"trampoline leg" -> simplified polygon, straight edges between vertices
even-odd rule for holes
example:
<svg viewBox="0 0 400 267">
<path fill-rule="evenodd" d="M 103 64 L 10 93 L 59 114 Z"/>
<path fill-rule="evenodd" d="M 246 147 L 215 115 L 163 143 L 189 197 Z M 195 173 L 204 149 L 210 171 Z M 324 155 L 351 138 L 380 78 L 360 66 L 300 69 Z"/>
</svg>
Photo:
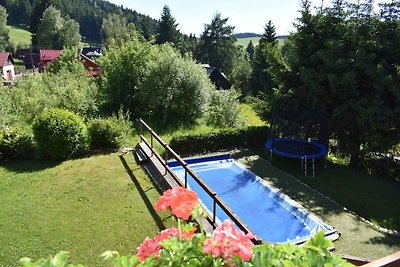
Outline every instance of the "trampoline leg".
<svg viewBox="0 0 400 267">
<path fill-rule="evenodd" d="M 304 163 L 304 157 L 302 157 L 301 160 L 301 171 L 303 171 Z"/>
<path fill-rule="evenodd" d="M 312 164 L 313 174 L 313 178 L 315 178 L 315 161 L 313 157 L 312 160 Z"/>
<path fill-rule="evenodd" d="M 307 177 L 307 159 L 308 158 L 304 157 L 304 167 L 305 177 Z"/>
</svg>

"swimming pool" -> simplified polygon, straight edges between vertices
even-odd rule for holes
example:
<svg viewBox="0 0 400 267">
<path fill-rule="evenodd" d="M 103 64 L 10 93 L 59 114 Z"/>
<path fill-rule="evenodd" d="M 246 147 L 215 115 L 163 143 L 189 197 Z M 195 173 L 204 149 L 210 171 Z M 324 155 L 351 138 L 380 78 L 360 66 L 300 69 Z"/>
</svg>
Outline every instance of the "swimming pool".
<svg viewBox="0 0 400 267">
<path fill-rule="evenodd" d="M 223 201 L 252 231 L 264 241 L 278 243 L 286 242 L 293 243 L 302 243 L 320 230 L 324 230 L 326 235 L 331 235 L 337 233 L 335 229 L 308 212 L 296 202 L 291 199 L 274 188 L 265 181 L 247 169 L 239 163 L 231 159 L 229 155 L 220 155 L 218 156 L 206 157 L 187 159 L 185 161 L 192 170 L 214 191 L 220 196 Z M 213 200 L 196 182 L 189 174 L 188 176 L 188 185 L 192 190 L 196 192 L 206 208 L 210 211 L 213 206 Z M 173 161 L 168 163 L 173 172 L 183 181 L 185 176 L 185 171 L 177 162 Z M 230 218 L 221 208 L 217 207 L 217 216 L 218 220 L 222 221 Z"/>
</svg>

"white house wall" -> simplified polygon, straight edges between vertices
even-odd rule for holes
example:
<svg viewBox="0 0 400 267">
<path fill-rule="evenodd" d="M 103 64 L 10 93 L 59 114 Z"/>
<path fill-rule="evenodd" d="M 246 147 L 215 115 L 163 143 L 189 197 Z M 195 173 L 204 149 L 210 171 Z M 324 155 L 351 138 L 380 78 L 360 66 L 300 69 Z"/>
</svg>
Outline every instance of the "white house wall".
<svg viewBox="0 0 400 267">
<path fill-rule="evenodd" d="M 12 80 L 13 82 L 15 75 L 14 65 L 7 65 L 2 68 L 2 78 L 3 76 L 4 80 L 7 80 L 7 71 L 11 71 L 11 82 Z"/>
</svg>

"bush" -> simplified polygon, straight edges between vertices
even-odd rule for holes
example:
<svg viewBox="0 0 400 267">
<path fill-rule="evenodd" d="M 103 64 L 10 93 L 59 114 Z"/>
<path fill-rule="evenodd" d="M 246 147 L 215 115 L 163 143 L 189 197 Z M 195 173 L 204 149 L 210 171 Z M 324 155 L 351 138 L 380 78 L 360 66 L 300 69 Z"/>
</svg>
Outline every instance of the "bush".
<svg viewBox="0 0 400 267">
<path fill-rule="evenodd" d="M 173 136 L 170 145 L 173 149 L 179 153 L 214 151 L 236 147 L 252 147 L 263 146 L 268 136 L 269 128 L 266 126 L 254 126 L 250 127 L 246 127 L 235 129 L 226 129 L 204 134 L 198 134 L 192 135 L 190 134 L 177 136 Z"/>
<path fill-rule="evenodd" d="M 89 140 L 90 140 L 87 128 L 81 117 L 69 111 L 61 109 L 47 109 L 37 116 L 38 117 L 34 120 L 33 127 L 34 137 L 37 143 L 40 155 L 44 158 L 55 160 L 60 160 L 69 158 L 69 157 L 81 154 L 87 150 L 89 146 Z"/>
<path fill-rule="evenodd" d="M 34 150 L 33 140 L 29 135 L 17 128 L 6 127 L 0 130 L 0 161 L 4 161 L 16 159 L 24 159 L 32 157 Z"/>
<path fill-rule="evenodd" d="M 239 113 L 240 115 L 240 108 L 238 99 L 239 95 L 233 90 L 223 90 L 219 91 L 214 91 L 211 95 L 209 107 L 207 111 L 206 118 L 206 124 L 222 128 L 227 127 L 235 127 L 239 126 L 240 122 Z"/>
<path fill-rule="evenodd" d="M 93 149 L 115 149 L 119 148 L 127 142 L 128 137 L 131 132 L 131 124 L 128 117 L 123 115 L 121 111 L 118 116 L 114 116 L 109 118 L 96 118 L 91 120 L 88 125 L 88 128 L 91 139 L 90 147 Z"/>
</svg>

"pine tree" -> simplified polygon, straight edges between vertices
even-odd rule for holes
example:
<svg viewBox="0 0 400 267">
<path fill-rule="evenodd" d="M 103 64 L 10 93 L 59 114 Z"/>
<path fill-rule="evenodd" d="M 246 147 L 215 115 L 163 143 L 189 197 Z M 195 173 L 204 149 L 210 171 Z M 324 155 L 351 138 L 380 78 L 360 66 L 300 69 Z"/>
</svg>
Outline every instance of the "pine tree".
<svg viewBox="0 0 400 267">
<path fill-rule="evenodd" d="M 272 23 L 272 22 L 270 19 L 265 26 L 263 35 L 258 43 L 262 45 L 266 43 L 273 44 L 271 45 L 276 46 L 278 43 L 276 36 L 275 27 Z"/>
<path fill-rule="evenodd" d="M 255 49 L 254 56 L 252 63 L 252 73 L 250 79 L 250 83 L 252 90 L 253 95 L 258 95 L 262 93 L 269 95 L 272 94 L 272 89 L 277 85 L 272 79 L 271 75 L 268 70 L 269 66 L 270 66 L 267 60 L 267 56 L 265 54 L 265 49 L 276 48 L 278 43 L 275 32 L 275 28 L 270 19 L 264 28 L 264 33 Z"/>
<path fill-rule="evenodd" d="M 177 28 L 178 24 L 177 24 L 175 19 L 171 14 L 170 9 L 166 4 L 163 8 L 163 11 L 161 15 L 161 19 L 157 32 L 156 43 L 160 44 L 168 42 L 172 43 L 176 46 L 178 46 L 181 41 L 180 39 L 181 35 L 178 29 Z"/>
<path fill-rule="evenodd" d="M 247 46 L 246 50 L 249 56 L 250 61 L 254 60 L 253 59 L 255 50 L 252 40 L 250 40 L 249 44 Z"/>
<path fill-rule="evenodd" d="M 234 58 L 236 57 L 237 49 L 235 44 L 236 40 L 233 34 L 234 26 L 227 25 L 228 18 L 221 19 L 221 13 L 216 13 L 213 18 L 211 24 L 206 24 L 203 32 L 200 38 L 198 45 L 197 56 L 197 60 L 203 63 L 207 63 L 229 75 L 233 67 Z"/>
</svg>

